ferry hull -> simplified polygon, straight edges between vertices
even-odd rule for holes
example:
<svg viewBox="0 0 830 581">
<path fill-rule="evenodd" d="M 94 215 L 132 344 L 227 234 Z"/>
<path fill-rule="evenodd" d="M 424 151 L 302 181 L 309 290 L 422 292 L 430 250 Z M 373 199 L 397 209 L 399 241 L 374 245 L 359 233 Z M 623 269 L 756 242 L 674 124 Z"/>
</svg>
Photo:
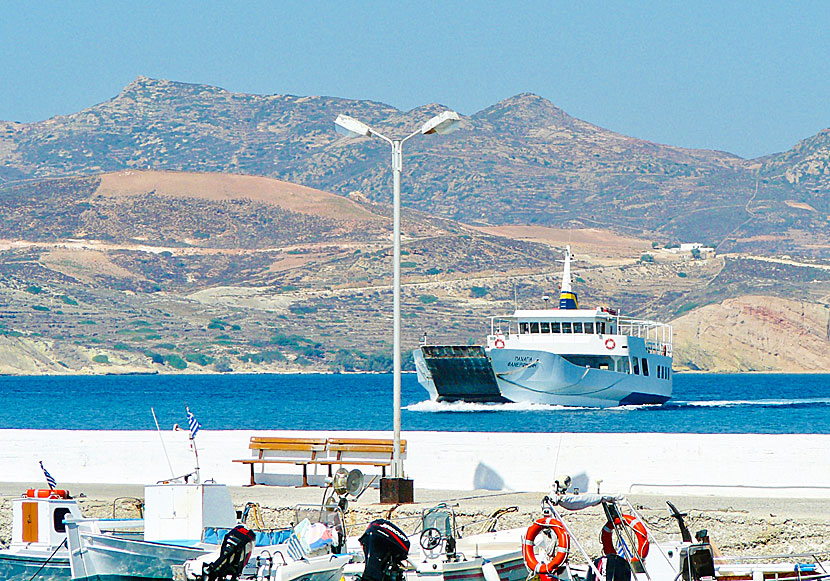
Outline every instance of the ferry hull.
<svg viewBox="0 0 830 581">
<path fill-rule="evenodd" d="M 613 407 L 623 405 L 662 404 L 671 399 L 672 381 L 654 378 L 602 369 L 588 368 L 573 364 L 557 354 L 539 350 L 517 349 L 485 349 L 481 347 L 471 347 L 460 355 L 457 347 L 439 346 L 425 346 L 415 350 L 413 354 L 419 382 L 434 401 L 503 402 L 518 402 L 581 407 Z M 671 358 L 650 354 L 651 369 L 655 369 L 660 364 L 671 367 Z M 463 392 L 456 387 L 460 385 L 464 386 Z M 498 391 L 494 394 L 493 383 Z M 486 381 L 478 383 L 483 376 Z"/>
<path fill-rule="evenodd" d="M 502 395 L 509 401 L 584 407 L 612 407 L 622 405 L 661 404 L 671 399 L 672 387 L 671 381 L 603 369 L 588 368 L 573 364 L 557 354 L 544 351 L 508 349 L 491 349 L 489 353 L 492 367 Z M 659 360 L 665 360 L 670 366 L 670 358 L 651 355 L 652 369 L 656 368 Z"/>
</svg>

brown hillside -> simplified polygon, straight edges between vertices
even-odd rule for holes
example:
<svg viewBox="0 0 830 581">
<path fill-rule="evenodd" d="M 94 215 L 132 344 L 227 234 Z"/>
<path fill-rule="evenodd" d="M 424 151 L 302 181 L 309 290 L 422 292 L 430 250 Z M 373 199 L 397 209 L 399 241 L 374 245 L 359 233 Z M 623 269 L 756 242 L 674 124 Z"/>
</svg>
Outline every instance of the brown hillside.
<svg viewBox="0 0 830 581">
<path fill-rule="evenodd" d="M 103 174 L 95 195 L 114 197 L 127 197 L 141 195 L 151 192 L 162 196 L 200 199 L 218 202 L 233 200 L 250 200 L 276 206 L 288 211 L 341 220 L 376 221 L 384 218 L 371 213 L 349 199 L 311 188 L 279 180 L 256 176 L 210 173 L 126 170 L 122 172 Z"/>
<path fill-rule="evenodd" d="M 830 340 L 828 322 L 830 311 L 822 304 L 764 296 L 741 296 L 697 309 L 674 321 L 675 341 L 675 368 L 727 372 L 752 371 L 824 372 L 830 367 Z"/>
</svg>

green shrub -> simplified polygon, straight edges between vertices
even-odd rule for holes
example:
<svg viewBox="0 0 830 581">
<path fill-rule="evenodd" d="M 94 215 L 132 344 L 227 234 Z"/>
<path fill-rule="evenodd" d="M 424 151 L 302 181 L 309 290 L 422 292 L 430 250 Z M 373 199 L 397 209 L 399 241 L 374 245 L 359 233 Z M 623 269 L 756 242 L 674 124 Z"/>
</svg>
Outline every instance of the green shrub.
<svg viewBox="0 0 830 581">
<path fill-rule="evenodd" d="M 109 364 L 110 362 L 107 355 L 103 354 L 99 354 L 92 357 L 92 361 L 96 363 L 103 364 Z"/>
<path fill-rule="evenodd" d="M 45 311 L 50 311 L 50 308 L 42 305 L 32 305 L 31 309 L 38 311 L 47 312 Z"/>
<path fill-rule="evenodd" d="M 225 330 L 225 323 L 221 321 L 217 320 L 213 320 L 208 324 L 207 329 L 216 329 Z"/>
<path fill-rule="evenodd" d="M 164 355 L 164 362 L 172 367 L 176 369 L 182 370 L 187 368 L 187 362 L 179 356 L 174 354 Z"/>
<path fill-rule="evenodd" d="M 145 351 L 145 355 L 149 357 L 153 363 L 164 365 L 165 361 L 164 356 L 160 354 L 148 351 Z"/>
<path fill-rule="evenodd" d="M 687 277 L 687 274 L 685 272 L 679 271 L 677 274 L 678 277 L 685 278 Z"/>
<path fill-rule="evenodd" d="M 392 370 L 393 363 L 391 355 L 384 353 L 375 353 L 368 358 L 367 365 L 367 370 L 374 372 L 388 372 Z"/>
<path fill-rule="evenodd" d="M 474 298 L 482 298 L 486 296 L 489 292 L 486 287 L 472 286 L 470 292 L 471 296 Z"/>
<path fill-rule="evenodd" d="M 73 299 L 70 297 L 66 295 L 61 295 L 59 298 L 63 303 L 68 305 L 77 306 L 78 304 L 77 300 Z"/>
<path fill-rule="evenodd" d="M 227 357 L 219 357 L 214 364 L 214 368 L 216 372 L 223 373 L 227 373 L 233 371 L 230 361 Z"/>
<path fill-rule="evenodd" d="M 416 262 L 410 261 L 406 261 L 400 263 L 401 268 L 413 268 L 417 266 Z"/>
<path fill-rule="evenodd" d="M 298 315 L 316 313 L 318 310 L 318 308 L 314 306 L 302 305 L 289 305 L 289 311 L 293 313 Z"/>
<path fill-rule="evenodd" d="M 433 295 L 422 295 L 418 298 L 420 302 L 426 304 L 430 304 L 438 301 L 438 297 Z"/>
<path fill-rule="evenodd" d="M 115 343 L 117 344 L 113 345 L 113 349 L 116 350 L 126 351 L 131 349 L 131 347 L 125 344 L 121 343 Z"/>
<path fill-rule="evenodd" d="M 214 358 L 209 356 L 205 354 L 197 353 L 190 353 L 185 356 L 185 360 L 188 362 L 194 363 L 200 366 L 205 366 L 214 362 Z"/>
<path fill-rule="evenodd" d="M 31 285 L 26 288 L 25 291 L 32 294 L 39 294 L 43 292 L 42 288 L 36 285 Z"/>
</svg>

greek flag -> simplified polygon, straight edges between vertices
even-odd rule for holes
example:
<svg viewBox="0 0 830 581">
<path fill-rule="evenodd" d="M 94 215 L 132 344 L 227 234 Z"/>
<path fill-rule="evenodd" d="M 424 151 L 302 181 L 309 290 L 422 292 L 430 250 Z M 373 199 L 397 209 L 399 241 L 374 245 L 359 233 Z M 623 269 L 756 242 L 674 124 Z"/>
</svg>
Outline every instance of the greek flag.
<svg viewBox="0 0 830 581">
<path fill-rule="evenodd" d="M 192 412 L 189 409 L 189 407 L 186 408 L 187 413 L 187 417 L 188 425 L 190 433 L 190 438 L 194 440 L 196 433 L 200 430 L 201 425 L 196 419 Z"/>
<path fill-rule="evenodd" d="M 55 489 L 57 485 L 56 481 L 47 470 L 43 465 L 41 460 L 39 463 L 47 482 L 51 489 Z"/>
</svg>

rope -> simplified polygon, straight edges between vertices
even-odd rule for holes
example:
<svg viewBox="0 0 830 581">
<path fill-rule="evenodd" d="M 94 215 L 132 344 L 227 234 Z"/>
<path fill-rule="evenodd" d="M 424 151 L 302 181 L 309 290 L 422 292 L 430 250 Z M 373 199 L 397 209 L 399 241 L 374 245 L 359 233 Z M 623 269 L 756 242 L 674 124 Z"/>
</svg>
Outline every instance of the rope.
<svg viewBox="0 0 830 581">
<path fill-rule="evenodd" d="M 67 542 L 67 538 L 64 538 L 60 545 L 58 545 L 52 553 L 44 562 L 36 572 L 32 576 L 28 581 L 33 581 L 56 554 L 60 548 L 64 546 Z"/>
</svg>

